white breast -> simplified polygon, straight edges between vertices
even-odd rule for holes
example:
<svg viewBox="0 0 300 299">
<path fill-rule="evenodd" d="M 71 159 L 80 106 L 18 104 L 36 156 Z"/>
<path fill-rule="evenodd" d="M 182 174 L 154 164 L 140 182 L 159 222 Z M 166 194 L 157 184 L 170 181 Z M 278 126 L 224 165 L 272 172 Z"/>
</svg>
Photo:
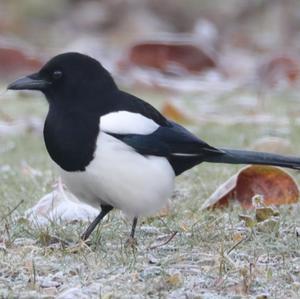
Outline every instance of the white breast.
<svg viewBox="0 0 300 299">
<path fill-rule="evenodd" d="M 62 176 L 64 181 L 72 192 L 80 199 L 87 203 L 97 207 L 101 204 L 106 203 L 120 209 L 131 216 L 149 215 L 154 213 L 163 207 L 172 194 L 174 186 L 174 181 L 175 175 L 173 170 L 167 159 L 163 157 L 145 156 L 138 154 L 134 149 L 103 131 L 103 129 L 114 128 L 114 134 L 118 130 L 108 118 L 100 119 L 100 132 L 97 141 L 96 150 L 92 162 L 86 167 L 86 171 L 82 172 L 67 172 L 62 169 Z M 136 116 L 135 120 L 138 120 L 139 126 L 132 119 L 123 126 L 123 130 L 133 133 L 150 130 L 154 130 L 159 126 L 150 120 L 141 125 L 140 116 Z"/>
</svg>

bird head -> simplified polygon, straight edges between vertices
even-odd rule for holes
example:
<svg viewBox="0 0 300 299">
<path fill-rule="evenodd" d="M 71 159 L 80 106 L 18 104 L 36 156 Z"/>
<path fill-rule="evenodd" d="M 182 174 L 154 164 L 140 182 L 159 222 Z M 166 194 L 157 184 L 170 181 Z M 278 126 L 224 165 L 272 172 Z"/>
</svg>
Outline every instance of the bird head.
<svg viewBox="0 0 300 299">
<path fill-rule="evenodd" d="M 99 94 L 103 94 L 103 92 L 116 88 L 116 86 L 108 71 L 96 60 L 86 55 L 71 52 L 58 55 L 54 57 L 49 61 L 37 72 L 21 78 L 8 85 L 7 89 L 12 90 L 36 90 L 44 93 L 49 102 L 62 101 L 75 101 L 76 99 L 89 98 L 89 93 L 99 91 Z"/>
</svg>

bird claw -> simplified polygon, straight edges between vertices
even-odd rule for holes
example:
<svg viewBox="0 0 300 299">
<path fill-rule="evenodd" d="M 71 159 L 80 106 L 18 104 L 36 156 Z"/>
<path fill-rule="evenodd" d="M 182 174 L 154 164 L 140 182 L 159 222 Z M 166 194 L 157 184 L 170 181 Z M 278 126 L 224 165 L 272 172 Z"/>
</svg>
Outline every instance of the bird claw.
<svg viewBox="0 0 300 299">
<path fill-rule="evenodd" d="M 91 242 L 89 241 L 84 241 L 80 239 L 79 242 L 76 243 L 71 246 L 68 247 L 67 250 L 69 253 L 73 253 L 73 254 L 82 252 L 83 251 L 86 249 L 92 250 L 90 248 Z"/>
<path fill-rule="evenodd" d="M 130 236 L 126 241 L 124 245 L 126 247 L 124 248 L 136 250 L 138 246 L 137 240 L 134 238 Z"/>
</svg>

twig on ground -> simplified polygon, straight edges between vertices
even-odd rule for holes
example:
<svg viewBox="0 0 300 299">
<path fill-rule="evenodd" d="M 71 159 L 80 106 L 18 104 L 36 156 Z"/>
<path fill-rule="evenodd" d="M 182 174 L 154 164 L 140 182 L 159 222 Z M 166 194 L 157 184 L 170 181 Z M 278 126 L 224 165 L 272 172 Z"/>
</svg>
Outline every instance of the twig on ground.
<svg viewBox="0 0 300 299">
<path fill-rule="evenodd" d="M 151 246 L 148 248 L 152 250 L 153 249 L 155 249 L 159 247 L 163 246 L 167 244 L 175 237 L 178 232 L 179 231 L 174 231 L 169 238 L 165 241 L 159 244 Z"/>
<path fill-rule="evenodd" d="M 240 244 L 250 238 L 248 237 L 250 236 L 247 236 L 243 238 L 237 242 L 228 250 L 226 254 L 229 255 L 233 250 L 237 248 Z"/>
<path fill-rule="evenodd" d="M 24 200 L 23 198 L 18 204 L 5 215 L 3 217 L 0 222 L 1 223 L 5 220 L 6 220 L 7 217 L 11 216 L 12 213 L 22 204 L 23 204 Z"/>
</svg>

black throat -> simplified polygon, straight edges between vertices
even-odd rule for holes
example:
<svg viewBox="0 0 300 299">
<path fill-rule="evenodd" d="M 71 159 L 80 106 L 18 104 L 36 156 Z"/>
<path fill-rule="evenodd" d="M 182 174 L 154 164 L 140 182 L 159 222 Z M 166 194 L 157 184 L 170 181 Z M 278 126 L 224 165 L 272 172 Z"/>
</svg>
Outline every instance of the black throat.
<svg viewBox="0 0 300 299">
<path fill-rule="evenodd" d="M 93 158 L 96 147 L 96 143 L 99 132 L 99 120 L 100 116 L 98 113 L 89 111 L 84 111 L 77 109 L 62 109 L 51 104 L 49 110 L 44 127 L 44 139 L 47 150 L 52 159 L 63 169 L 67 171 L 84 171 Z"/>
</svg>

